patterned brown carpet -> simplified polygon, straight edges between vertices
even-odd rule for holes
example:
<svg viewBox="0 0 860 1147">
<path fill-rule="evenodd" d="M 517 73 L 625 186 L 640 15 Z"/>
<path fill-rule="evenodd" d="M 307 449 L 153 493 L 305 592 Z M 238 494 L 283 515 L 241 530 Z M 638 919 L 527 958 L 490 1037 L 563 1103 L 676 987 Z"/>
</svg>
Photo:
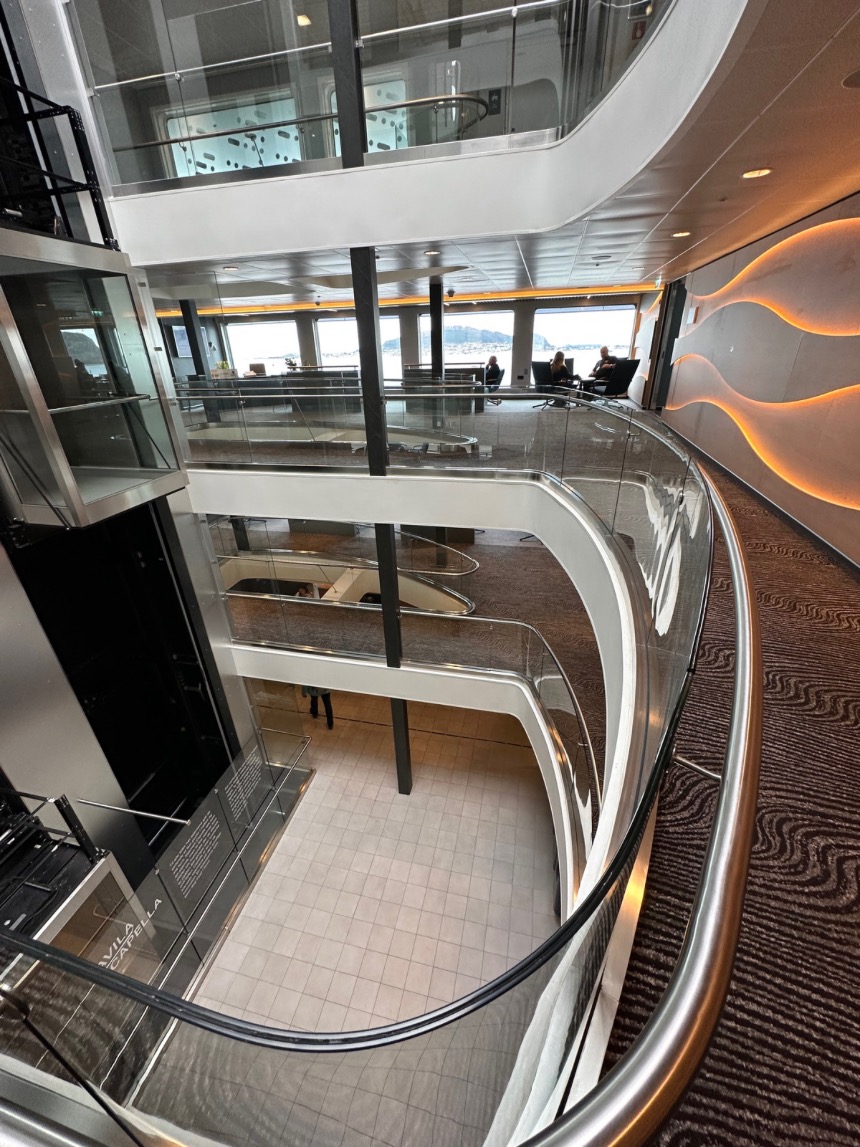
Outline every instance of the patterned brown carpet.
<svg viewBox="0 0 860 1147">
<path fill-rule="evenodd" d="M 801 1144 L 852 1145 L 860 1142 L 860 1012 L 856 971 L 860 965 L 860 800 L 857 753 L 860 710 L 860 611 L 856 571 L 779 517 L 735 481 L 718 476 L 745 544 L 760 611 L 765 671 L 764 740 L 758 819 L 739 950 L 728 1003 L 710 1050 L 691 1089 L 655 1142 L 666 1145 L 740 1144 Z M 661 996 L 683 938 L 690 905 L 694 898 L 717 786 L 677 766 L 665 777 L 643 910 L 607 1060 L 608 1068 L 622 1055 Z M 723 545 L 718 543 L 712 596 L 694 685 L 678 741 L 678 750 L 707 767 L 720 769 L 732 683 L 734 638 L 730 587 Z"/>
</svg>

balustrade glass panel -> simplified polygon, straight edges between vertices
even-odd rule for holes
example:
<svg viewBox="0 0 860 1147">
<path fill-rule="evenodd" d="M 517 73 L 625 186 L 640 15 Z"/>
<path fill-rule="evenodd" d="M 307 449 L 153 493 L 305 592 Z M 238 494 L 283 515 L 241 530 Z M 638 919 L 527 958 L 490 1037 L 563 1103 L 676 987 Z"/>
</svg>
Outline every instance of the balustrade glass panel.
<svg viewBox="0 0 860 1147">
<path fill-rule="evenodd" d="M 313 5 L 313 16 L 306 24 L 287 14 L 279 0 L 236 0 L 216 6 L 197 0 L 178 8 L 172 4 L 134 5 L 127 12 L 106 0 L 75 0 L 76 26 L 83 55 L 90 69 L 97 112 L 114 156 L 116 182 L 123 183 L 217 175 L 273 168 L 334 155 L 334 136 L 327 98 L 333 87 L 326 5 Z"/>
<path fill-rule="evenodd" d="M 115 183 L 130 185 L 168 179 L 251 177 L 254 171 L 288 171 L 295 163 L 338 162 L 341 145 L 326 6 L 312 1 L 288 12 L 279 0 L 236 0 L 214 7 L 200 0 L 176 8 L 164 0 L 126 10 L 107 0 L 72 0 L 73 23 L 108 152 L 113 155 Z M 668 0 L 642 0 L 622 6 L 564 0 L 536 0 L 519 8 L 468 2 L 454 18 L 446 6 L 421 5 L 418 13 L 403 6 L 360 4 L 361 58 L 369 155 L 380 156 L 408 148 L 494 139 L 516 133 L 571 128 L 615 84 L 669 7 Z"/>
</svg>

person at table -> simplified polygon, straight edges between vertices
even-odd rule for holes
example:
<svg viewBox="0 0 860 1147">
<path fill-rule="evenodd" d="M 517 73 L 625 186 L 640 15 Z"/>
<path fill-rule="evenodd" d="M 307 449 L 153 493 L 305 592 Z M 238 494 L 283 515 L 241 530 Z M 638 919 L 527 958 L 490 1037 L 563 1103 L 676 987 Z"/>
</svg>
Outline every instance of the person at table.
<svg viewBox="0 0 860 1147">
<path fill-rule="evenodd" d="M 499 389 L 499 382 L 501 371 L 497 361 L 497 356 L 491 355 L 485 368 L 485 372 L 484 381 L 488 391 L 493 392 Z"/>
<path fill-rule="evenodd" d="M 575 382 L 581 382 L 580 376 L 569 371 L 564 360 L 564 351 L 557 351 L 550 365 L 552 388 L 561 387 L 571 388 Z M 566 405 L 563 401 L 558 400 L 553 403 L 554 406 L 561 406 Z"/>
<path fill-rule="evenodd" d="M 488 398 L 488 403 L 495 405 L 501 405 L 501 400 L 497 395 L 501 382 L 502 371 L 498 364 L 496 355 L 491 355 L 484 369 L 484 381 L 486 390 L 495 397 Z"/>
<path fill-rule="evenodd" d="M 607 379 L 612 371 L 618 360 L 616 356 L 610 355 L 607 346 L 601 346 L 600 351 L 601 357 L 595 365 L 589 377 L 595 381 Z"/>
</svg>

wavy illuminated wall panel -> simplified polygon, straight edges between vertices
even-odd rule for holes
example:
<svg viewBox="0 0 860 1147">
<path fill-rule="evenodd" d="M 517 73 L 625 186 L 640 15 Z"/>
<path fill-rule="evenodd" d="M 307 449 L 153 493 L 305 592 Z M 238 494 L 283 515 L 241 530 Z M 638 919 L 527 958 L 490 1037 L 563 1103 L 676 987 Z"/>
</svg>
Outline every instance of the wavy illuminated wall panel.
<svg viewBox="0 0 860 1147">
<path fill-rule="evenodd" d="M 804 331 L 831 336 L 852 336 L 860 334 L 860 218 L 832 220 L 786 237 L 752 260 L 722 288 L 707 295 L 695 295 L 691 301 L 700 306 L 699 321 L 720 309 L 738 302 L 753 302 L 771 310 L 786 322 Z"/>
<path fill-rule="evenodd" d="M 860 443 L 860 384 L 790 402 L 763 402 L 747 398 L 728 385 L 714 365 L 700 356 L 690 355 L 678 360 L 695 372 L 699 380 L 699 393 L 686 399 L 674 399 L 666 409 L 671 412 L 704 403 L 722 411 L 732 419 L 756 455 L 777 475 L 796 488 L 817 499 L 855 510 L 860 509 L 860 491 L 856 471 L 852 474 L 844 456 L 834 451 L 822 452 L 818 438 L 809 433 L 810 418 L 826 427 L 829 435 L 847 436 Z"/>
<path fill-rule="evenodd" d="M 691 274 L 687 283 L 691 304 L 674 351 L 675 364 L 664 419 L 724 466 L 856 562 L 860 562 L 860 262 L 860 195 Z"/>
</svg>

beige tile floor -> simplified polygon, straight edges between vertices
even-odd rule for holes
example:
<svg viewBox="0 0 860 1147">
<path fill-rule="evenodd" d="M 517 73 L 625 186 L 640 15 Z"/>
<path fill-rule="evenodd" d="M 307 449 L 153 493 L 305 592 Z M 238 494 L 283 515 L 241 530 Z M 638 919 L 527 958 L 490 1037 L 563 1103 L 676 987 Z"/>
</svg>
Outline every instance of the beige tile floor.
<svg viewBox="0 0 860 1147">
<path fill-rule="evenodd" d="M 414 781 L 410 797 L 397 794 L 386 700 L 334 693 L 335 728 L 302 717 L 312 741 L 305 761 L 316 771 L 306 793 L 196 993 L 195 1001 L 216 1010 L 274 1026 L 323 1031 L 363 1029 L 422 1014 L 469 992 L 520 960 L 558 926 L 552 911 L 553 837 L 549 809 L 539 771 L 518 724 L 509 718 L 425 705 L 410 707 Z"/>
</svg>

